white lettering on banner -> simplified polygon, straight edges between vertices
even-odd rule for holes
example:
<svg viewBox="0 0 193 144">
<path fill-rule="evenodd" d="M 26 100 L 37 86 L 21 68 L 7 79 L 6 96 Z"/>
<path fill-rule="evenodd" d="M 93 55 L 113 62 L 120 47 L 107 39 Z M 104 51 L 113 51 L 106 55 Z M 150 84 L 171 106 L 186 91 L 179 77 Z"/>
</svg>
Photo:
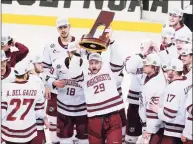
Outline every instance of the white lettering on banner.
<svg viewBox="0 0 193 144">
<path fill-rule="evenodd" d="M 134 2 L 130 0 L 126 1 L 115 1 L 111 0 L 107 1 L 105 0 L 100 4 L 101 3 L 96 4 L 96 1 L 90 1 L 89 3 L 85 1 L 71 1 L 69 8 L 64 8 L 65 1 L 59 1 L 53 6 L 41 6 L 43 2 L 39 1 L 34 1 L 34 3 L 28 3 L 32 5 L 27 5 L 25 1 L 25 5 L 21 5 L 21 1 L 20 0 L 20 4 L 16 1 L 12 1 L 12 3 L 10 4 L 3 4 L 2 7 L 2 13 L 11 14 L 35 15 L 46 16 L 61 16 L 61 15 L 73 18 L 81 18 L 90 19 L 90 18 L 94 19 L 97 17 L 101 10 L 115 11 L 116 13 L 114 20 L 121 21 L 139 21 L 140 19 L 140 8 L 134 0 Z"/>
</svg>

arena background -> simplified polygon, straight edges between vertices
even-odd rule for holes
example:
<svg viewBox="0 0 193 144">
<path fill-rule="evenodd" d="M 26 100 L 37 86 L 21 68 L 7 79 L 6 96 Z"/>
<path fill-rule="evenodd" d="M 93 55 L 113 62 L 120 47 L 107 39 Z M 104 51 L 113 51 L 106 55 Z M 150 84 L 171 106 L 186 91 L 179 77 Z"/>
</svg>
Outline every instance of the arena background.
<svg viewBox="0 0 193 144">
<path fill-rule="evenodd" d="M 24 44 L 29 48 L 30 52 L 26 60 L 35 55 L 41 55 L 43 51 L 45 44 L 57 38 L 58 34 L 55 25 L 57 16 L 64 16 L 68 17 L 72 27 L 71 34 L 78 39 L 84 34 L 88 33 L 100 11 L 103 10 L 110 10 L 115 12 L 115 17 L 113 22 L 112 27 L 114 31 L 113 35 L 116 40 L 119 44 L 119 51 L 123 59 L 130 55 L 138 52 L 139 50 L 140 41 L 149 38 L 159 42 L 160 38 L 159 32 L 160 34 L 163 24 L 166 22 L 168 9 L 172 7 L 181 7 L 185 8 L 189 5 L 190 1 L 159 1 L 161 2 L 148 1 L 148 5 L 143 3 L 139 1 L 132 2 L 131 0 L 124 1 L 124 3 L 121 1 L 101 1 L 98 3 L 95 1 L 86 2 L 84 1 L 73 1 L 67 2 L 63 1 L 41 0 L 43 1 L 27 0 L 14 0 L 16 1 L 8 0 L 2 0 L 2 35 L 11 35 L 15 40 Z M 123 88 L 124 100 L 126 100 L 127 93 L 130 83 L 130 78 L 126 74 L 123 83 Z M 109 57 L 109 53 L 107 50 L 104 55 L 107 61 Z M 96 35 L 97 38 L 101 31 L 99 30 Z M 128 104 L 126 101 L 126 108 Z M 142 9 L 142 3 L 144 6 Z M 49 144 L 49 136 L 48 139 Z"/>
</svg>

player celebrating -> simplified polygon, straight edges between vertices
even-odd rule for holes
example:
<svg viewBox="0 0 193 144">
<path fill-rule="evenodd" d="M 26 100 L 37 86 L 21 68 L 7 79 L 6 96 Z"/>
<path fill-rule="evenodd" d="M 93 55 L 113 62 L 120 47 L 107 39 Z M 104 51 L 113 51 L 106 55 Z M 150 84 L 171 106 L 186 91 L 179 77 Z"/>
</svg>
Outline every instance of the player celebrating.
<svg viewBox="0 0 193 144">
<path fill-rule="evenodd" d="M 16 78 L 15 82 L 11 83 L 7 83 L 2 85 L 2 100 L 1 105 L 2 123 L 1 127 L 2 137 L 5 140 L 6 144 L 18 143 L 31 144 L 32 140 L 37 136 L 36 119 L 36 118 L 40 118 L 44 119 L 45 115 L 43 114 L 44 104 L 44 98 L 42 94 L 42 91 L 36 83 L 32 83 L 28 82 L 29 76 L 28 70 L 29 66 L 28 63 L 22 63 L 20 62 L 16 64 L 14 72 Z"/>
<path fill-rule="evenodd" d="M 144 75 L 142 86 L 142 95 L 140 99 L 139 112 L 140 117 L 143 123 L 146 123 L 146 127 L 144 128 L 143 137 L 144 139 L 149 140 L 149 144 L 153 144 L 160 143 L 163 135 L 163 125 L 162 121 L 158 119 L 158 115 L 154 112 L 149 109 L 149 104 L 154 103 L 154 104 L 158 104 L 159 100 L 163 94 L 166 87 L 166 81 L 163 72 L 161 68 L 161 61 L 158 55 L 156 54 L 149 54 L 143 61 L 143 71 Z"/>
<path fill-rule="evenodd" d="M 51 43 L 45 47 L 43 55 L 44 59 L 43 61 L 44 67 L 44 73 L 45 75 L 49 75 L 50 71 L 52 71 L 52 69 L 51 69 L 53 61 L 54 61 L 59 58 L 61 58 L 67 56 L 67 52 L 68 44 L 76 39 L 72 36 L 70 34 L 70 29 L 71 27 L 69 22 L 67 18 L 62 17 L 58 17 L 57 22 L 56 20 L 57 29 L 60 35 L 57 39 L 57 40 Z M 56 122 L 57 120 L 56 115 L 57 117 L 57 90 L 55 89 L 51 89 L 51 94 L 49 98 L 48 99 L 47 108 L 46 112 L 48 116 L 51 123 L 50 134 L 51 139 L 52 143 L 57 143 L 58 141 L 56 134 L 56 130 L 57 126 Z M 56 81 L 54 84 L 55 87 L 58 87 L 58 85 L 61 85 L 60 81 Z"/>
<path fill-rule="evenodd" d="M 138 111 L 139 107 L 139 100 L 141 89 L 141 80 L 143 72 L 143 68 L 142 61 L 146 56 L 154 51 L 153 48 L 153 41 L 151 40 L 145 40 L 141 42 L 141 46 L 140 49 L 141 49 L 141 53 L 139 54 L 137 54 L 127 58 L 125 62 L 125 68 L 127 73 L 130 74 L 131 80 L 131 81 L 128 94 L 127 97 L 129 104 L 127 111 L 127 119 L 126 134 L 125 141 L 129 143 L 136 143 L 136 142 L 138 138 L 142 133 L 142 126 L 139 115 Z"/>
<path fill-rule="evenodd" d="M 162 42 L 160 46 L 159 57 L 161 58 L 162 64 L 163 65 L 167 65 L 168 61 L 172 58 L 178 58 L 179 56 L 177 49 L 175 45 L 175 30 L 171 27 L 166 27 L 164 28 L 163 28 L 161 36 L 162 36 Z"/>
<path fill-rule="evenodd" d="M 192 59 L 193 53 L 192 44 L 186 44 L 182 49 L 180 56 L 181 56 L 181 59 L 184 65 L 184 69 L 183 73 L 192 83 Z"/>
<path fill-rule="evenodd" d="M 82 83 L 82 86 L 84 90 L 87 107 L 87 111 L 89 119 L 88 126 L 88 135 L 90 144 L 101 144 L 105 143 L 105 138 L 107 144 L 117 143 L 120 144 L 122 143 L 122 135 L 121 130 L 122 126 L 120 117 L 119 110 L 123 108 L 123 101 L 119 94 L 117 90 L 116 79 L 117 75 L 111 71 L 110 67 L 108 67 L 102 62 L 102 58 L 100 54 L 96 53 L 89 54 L 89 70 L 85 69 L 82 72 L 81 68 L 77 69 L 79 67 L 80 59 L 78 56 L 74 55 L 72 57 L 69 68 L 70 72 L 69 75 L 73 76 L 77 75 L 78 76 L 73 78 Z M 120 66 L 117 68 L 117 72 L 121 73 L 123 66 L 123 61 L 119 59 L 118 52 L 116 51 L 117 47 L 115 43 L 110 46 L 111 54 L 111 64 L 115 64 Z"/>
<path fill-rule="evenodd" d="M 174 28 L 176 32 L 175 33 L 176 36 L 183 34 L 185 34 L 189 36 L 192 36 L 192 34 L 190 30 L 183 22 L 183 12 L 181 8 L 172 8 L 174 9 L 170 9 L 168 13 L 169 13 L 169 26 L 173 27 Z M 191 39 L 192 41 L 192 38 Z"/>
<path fill-rule="evenodd" d="M 30 64 L 32 64 L 32 70 L 31 68 L 30 73 L 29 82 L 37 83 L 36 84 L 38 85 L 39 85 L 39 86 L 42 91 L 43 95 L 45 95 L 45 82 L 43 82 L 43 80 L 40 75 L 43 71 L 43 69 L 42 60 L 40 56 L 37 56 L 32 59 Z M 45 143 L 46 141 L 46 139 L 44 129 L 44 124 L 45 124 L 47 129 L 48 127 L 49 129 L 50 125 L 48 121 L 47 117 L 43 118 L 45 119 L 38 118 L 36 121 L 37 127 L 37 135 L 33 140 L 32 144 Z"/>
<path fill-rule="evenodd" d="M 8 58 L 6 56 L 4 51 L 2 49 L 1 51 L 1 78 L 2 82 L 11 82 L 15 81 L 15 76 L 13 70 L 8 64 Z"/>
<path fill-rule="evenodd" d="M 10 67 L 14 67 L 17 62 L 18 64 L 18 62 L 23 60 L 27 55 L 29 51 L 27 47 L 22 44 L 18 42 L 14 42 L 13 38 L 12 38 L 9 36 L 2 36 L 1 47 L 2 50 L 5 51 L 6 56 L 9 58 L 9 65 Z M 10 48 L 15 46 L 18 50 L 18 51 L 11 52 L 11 49 Z"/>
<path fill-rule="evenodd" d="M 191 43 L 190 35 L 189 37 L 186 33 L 184 34 L 184 33 L 177 36 L 176 37 L 176 47 L 178 51 L 179 56 L 181 52 L 181 51 L 184 46 L 184 45 L 188 44 L 192 44 Z"/>
<path fill-rule="evenodd" d="M 182 144 L 181 139 L 180 139 L 184 128 L 185 122 L 185 101 L 187 97 L 187 95 L 186 90 L 189 84 L 188 83 L 185 76 L 182 75 L 183 69 L 183 64 L 181 60 L 177 59 L 172 59 L 170 62 L 170 66 L 166 69 L 170 69 L 173 73 L 174 77 L 173 82 L 168 85 L 164 93 L 164 97 L 163 104 L 161 100 L 160 104 L 161 106 L 156 105 L 153 103 L 150 104 L 150 110 L 154 111 L 154 112 L 158 113 L 158 117 L 165 122 L 164 131 L 164 135 L 161 144 Z"/>
<path fill-rule="evenodd" d="M 87 126 L 88 121 L 84 93 L 83 88 L 76 81 L 69 78 L 67 72 L 68 74 L 69 62 L 69 57 L 65 57 L 67 58 L 62 58 L 58 59 L 53 62 L 52 73 L 50 73 L 50 77 L 47 82 L 50 88 L 51 86 L 51 89 L 58 80 L 62 84 L 63 82 L 63 85 L 59 85 L 56 86 L 58 94 L 57 97 L 57 112 L 58 110 L 57 119 L 57 134 L 60 143 L 73 143 L 73 138 L 72 138 L 74 130 L 74 125 L 76 129 L 76 136 L 78 144 L 87 144 L 88 142 L 88 130 Z"/>
</svg>

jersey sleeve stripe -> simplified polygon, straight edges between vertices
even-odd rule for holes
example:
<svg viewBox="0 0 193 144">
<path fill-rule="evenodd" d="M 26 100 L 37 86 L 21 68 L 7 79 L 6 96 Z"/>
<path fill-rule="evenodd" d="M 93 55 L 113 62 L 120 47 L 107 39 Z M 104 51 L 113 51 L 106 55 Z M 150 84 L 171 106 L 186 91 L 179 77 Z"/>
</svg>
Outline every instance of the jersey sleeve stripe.
<svg viewBox="0 0 193 144">
<path fill-rule="evenodd" d="M 157 113 L 153 112 L 152 110 L 146 109 L 146 112 L 147 118 L 152 119 L 159 119 Z"/>
<path fill-rule="evenodd" d="M 170 108 L 164 107 L 163 112 L 165 116 L 172 119 L 176 117 L 177 113 L 177 111 L 169 109 Z"/>
<path fill-rule="evenodd" d="M 125 65 L 118 65 L 111 63 L 110 64 L 111 70 L 114 72 L 118 72 L 122 70 L 123 70 L 124 66 Z"/>
<path fill-rule="evenodd" d="M 7 102 L 1 102 L 1 109 L 3 109 L 7 110 Z"/>
<path fill-rule="evenodd" d="M 84 81 L 84 76 L 83 72 L 78 76 L 71 79 L 73 79 L 77 81 L 77 82 L 81 82 Z"/>
<path fill-rule="evenodd" d="M 122 88 L 120 87 L 118 88 L 117 89 L 117 90 L 120 96 L 122 96 Z"/>
<path fill-rule="evenodd" d="M 51 68 L 52 66 L 52 64 L 49 64 L 45 62 L 41 62 L 43 63 L 43 68 Z"/>
</svg>

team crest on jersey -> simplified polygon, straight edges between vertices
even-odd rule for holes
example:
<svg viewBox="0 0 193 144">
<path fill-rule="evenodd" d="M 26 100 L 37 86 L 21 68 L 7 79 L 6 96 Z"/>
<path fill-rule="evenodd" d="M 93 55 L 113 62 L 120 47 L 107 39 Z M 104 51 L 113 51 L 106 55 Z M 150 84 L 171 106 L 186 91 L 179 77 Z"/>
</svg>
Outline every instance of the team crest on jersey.
<svg viewBox="0 0 193 144">
<path fill-rule="evenodd" d="M 59 63 L 56 67 L 57 69 L 61 69 L 61 65 Z"/>
<path fill-rule="evenodd" d="M 51 112 L 55 111 L 54 110 L 54 107 L 50 107 L 49 110 Z"/>
<path fill-rule="evenodd" d="M 135 130 L 135 128 L 134 127 L 130 127 L 129 131 L 132 132 L 136 131 Z"/>
<path fill-rule="evenodd" d="M 52 44 L 51 43 L 50 48 L 54 48 L 55 46 L 55 44 Z"/>
</svg>

